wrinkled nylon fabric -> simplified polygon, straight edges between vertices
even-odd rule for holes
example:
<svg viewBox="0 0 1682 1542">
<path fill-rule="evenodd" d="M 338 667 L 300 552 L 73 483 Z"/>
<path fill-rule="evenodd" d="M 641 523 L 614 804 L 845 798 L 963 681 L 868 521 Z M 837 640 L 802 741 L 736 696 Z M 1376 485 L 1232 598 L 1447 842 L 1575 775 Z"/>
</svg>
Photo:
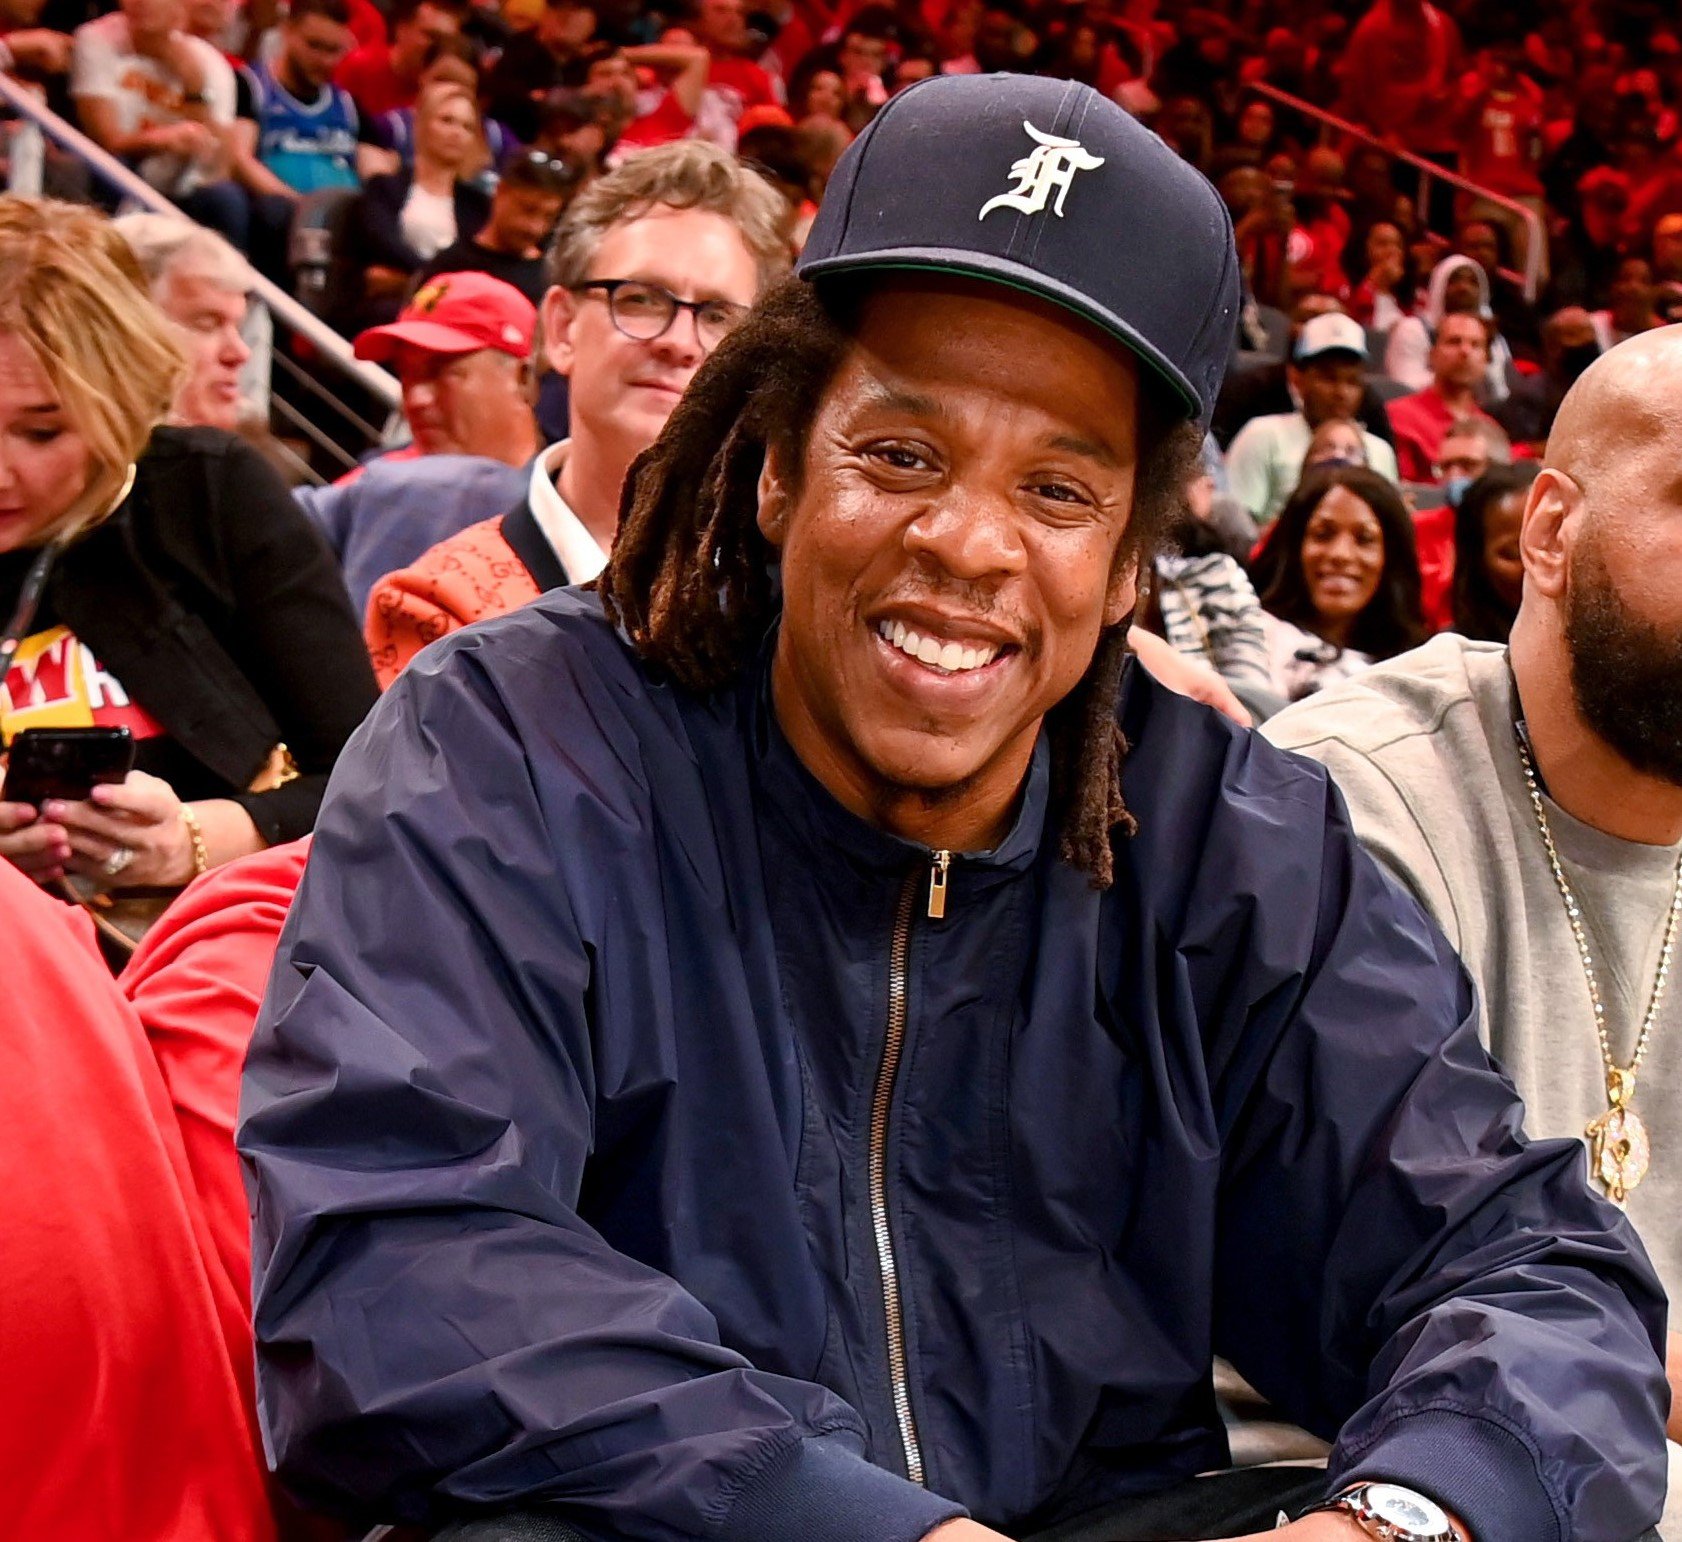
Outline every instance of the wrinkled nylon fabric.
<svg viewBox="0 0 1682 1542">
<path fill-rule="evenodd" d="M 1624 1542 L 1656 1517 L 1663 1481 L 1662 1301 L 1634 1233 L 1587 1189 L 1577 1148 L 1523 1140 L 1518 1099 L 1478 1046 L 1472 990 L 1440 934 L 1359 848 L 1324 774 L 1134 676 L 1123 701 L 1127 796 L 1141 833 L 1118 844 L 1118 882 L 1102 896 L 1056 858 L 1041 757 L 1001 848 L 953 862 L 945 920 L 913 924 L 906 1034 L 887 1155 L 913 1404 L 930 1491 L 903 1481 L 865 1189 L 869 1096 L 881 1050 L 894 902 L 928 857 L 842 812 L 795 760 L 767 712 L 761 664 L 737 689 L 701 699 L 649 679 L 585 594 L 564 591 L 429 650 L 389 691 L 339 763 L 248 1063 L 240 1139 L 253 1176 L 260 1403 L 270 1450 L 299 1494 L 361 1516 L 421 1520 L 542 1495 L 580 1528 L 622 1537 L 911 1541 L 956 1507 L 1020 1531 L 1222 1464 L 1226 1449 L 1208 1380 L 1220 1352 L 1290 1417 L 1337 1441 L 1330 1480 L 1432 1467 L 1431 1488 L 1489 1542 Z"/>
</svg>

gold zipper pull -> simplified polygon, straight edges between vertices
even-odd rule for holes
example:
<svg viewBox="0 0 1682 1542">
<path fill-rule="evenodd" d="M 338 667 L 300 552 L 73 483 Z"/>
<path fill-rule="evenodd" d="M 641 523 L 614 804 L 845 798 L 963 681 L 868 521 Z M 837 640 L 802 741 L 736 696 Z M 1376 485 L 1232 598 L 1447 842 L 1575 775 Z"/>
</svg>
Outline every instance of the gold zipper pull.
<svg viewBox="0 0 1682 1542">
<path fill-rule="evenodd" d="M 947 849 L 933 852 L 927 913 L 928 919 L 942 919 L 945 914 L 948 878 L 951 854 Z"/>
</svg>

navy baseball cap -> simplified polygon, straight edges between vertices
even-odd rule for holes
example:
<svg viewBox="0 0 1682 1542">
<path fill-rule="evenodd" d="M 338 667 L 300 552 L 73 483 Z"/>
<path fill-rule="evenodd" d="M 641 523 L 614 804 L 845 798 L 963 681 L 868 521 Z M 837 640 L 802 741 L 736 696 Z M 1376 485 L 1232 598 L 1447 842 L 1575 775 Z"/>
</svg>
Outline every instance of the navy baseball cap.
<svg viewBox="0 0 1682 1542">
<path fill-rule="evenodd" d="M 1189 416 L 1207 425 L 1231 353 L 1239 308 L 1239 273 L 1230 216 L 1209 182 L 1120 107 L 1086 85 L 1044 77 L 990 74 L 928 78 L 891 99 L 839 159 L 796 270 L 805 279 L 899 268 L 958 273 L 1007 285 L 1064 306 L 1116 338 L 1169 386 Z"/>
</svg>

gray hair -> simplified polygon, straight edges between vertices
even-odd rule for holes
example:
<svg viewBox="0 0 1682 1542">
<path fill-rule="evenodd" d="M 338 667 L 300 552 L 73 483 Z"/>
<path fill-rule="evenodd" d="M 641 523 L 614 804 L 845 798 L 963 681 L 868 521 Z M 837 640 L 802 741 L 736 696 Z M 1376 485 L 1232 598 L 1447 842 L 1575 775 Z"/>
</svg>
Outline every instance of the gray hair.
<svg viewBox="0 0 1682 1542">
<path fill-rule="evenodd" d="M 1497 422 L 1485 417 L 1459 419 L 1452 423 L 1444 436 L 1444 442 L 1451 438 L 1477 438 L 1482 442 L 1491 464 L 1510 465 L 1513 459 L 1510 439 L 1505 431 Z"/>
<path fill-rule="evenodd" d="M 250 265 L 223 237 L 181 216 L 142 212 L 123 215 L 113 221 L 113 226 L 133 251 L 155 296 L 164 278 L 186 267 L 204 274 L 212 283 L 231 292 L 243 294 L 251 290 L 254 274 Z"/>
<path fill-rule="evenodd" d="M 545 266 L 548 285 L 571 288 L 585 281 L 601 240 L 612 227 L 643 217 L 656 208 L 696 209 L 721 215 L 735 225 L 756 262 L 761 292 L 788 270 L 791 255 L 782 228 L 787 204 L 765 179 L 720 148 L 701 140 L 685 139 L 641 151 L 589 185 L 570 205 L 554 236 Z"/>
</svg>

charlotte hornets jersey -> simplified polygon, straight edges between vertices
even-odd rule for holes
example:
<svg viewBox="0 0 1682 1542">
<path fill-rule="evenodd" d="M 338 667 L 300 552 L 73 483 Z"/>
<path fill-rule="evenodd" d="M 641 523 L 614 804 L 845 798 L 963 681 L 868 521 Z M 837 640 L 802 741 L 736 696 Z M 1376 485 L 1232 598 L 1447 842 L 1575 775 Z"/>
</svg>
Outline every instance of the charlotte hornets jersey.
<svg viewBox="0 0 1682 1542">
<path fill-rule="evenodd" d="M 332 85 L 323 86 L 314 104 L 304 104 L 281 85 L 267 65 L 260 64 L 250 71 L 259 129 L 258 159 L 289 187 L 306 194 L 323 189 L 360 186 L 354 159 L 359 137 L 359 121 L 356 107 L 346 92 Z"/>
</svg>

